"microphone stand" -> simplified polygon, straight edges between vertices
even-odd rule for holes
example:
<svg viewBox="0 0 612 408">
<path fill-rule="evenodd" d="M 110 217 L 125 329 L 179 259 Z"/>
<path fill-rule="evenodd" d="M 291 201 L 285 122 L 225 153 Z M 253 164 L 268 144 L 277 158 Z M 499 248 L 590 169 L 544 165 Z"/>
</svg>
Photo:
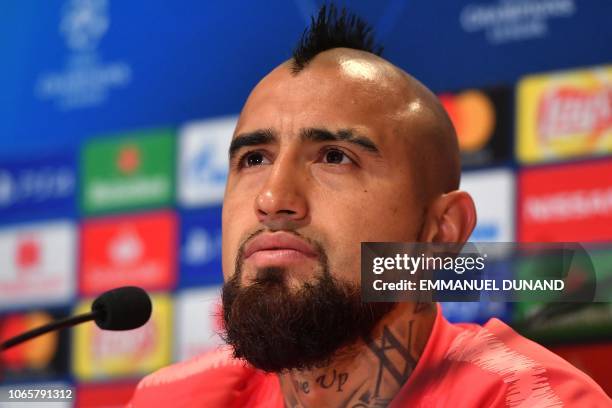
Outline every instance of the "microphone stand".
<svg viewBox="0 0 612 408">
<path fill-rule="evenodd" d="M 56 330 L 67 328 L 87 321 L 96 319 L 101 312 L 103 311 L 99 310 L 58 320 L 32 330 L 10 339 L 0 344 L 0 351 L 3 351 L 35 337 Z"/>
</svg>

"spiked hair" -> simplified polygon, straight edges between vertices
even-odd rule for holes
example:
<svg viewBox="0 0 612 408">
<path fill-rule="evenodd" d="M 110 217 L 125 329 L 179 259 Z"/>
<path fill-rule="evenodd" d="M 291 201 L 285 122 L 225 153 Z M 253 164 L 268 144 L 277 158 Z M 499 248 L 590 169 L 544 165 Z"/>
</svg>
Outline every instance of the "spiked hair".
<svg viewBox="0 0 612 408">
<path fill-rule="evenodd" d="M 354 14 L 350 13 L 344 8 L 339 12 L 334 4 L 321 6 L 316 18 L 312 16 L 310 26 L 306 28 L 292 54 L 293 62 L 292 72 L 296 74 L 303 70 L 314 57 L 320 53 L 333 48 L 349 48 L 369 52 L 380 56 L 383 50 L 382 46 L 375 43 L 372 27 L 363 20 Z"/>
</svg>

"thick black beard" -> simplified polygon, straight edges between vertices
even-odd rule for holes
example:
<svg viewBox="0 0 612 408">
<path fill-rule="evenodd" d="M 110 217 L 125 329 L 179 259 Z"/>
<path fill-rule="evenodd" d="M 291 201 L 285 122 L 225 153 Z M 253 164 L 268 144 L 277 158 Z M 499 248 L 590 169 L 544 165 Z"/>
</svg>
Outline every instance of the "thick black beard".
<svg viewBox="0 0 612 408">
<path fill-rule="evenodd" d="M 255 281 L 244 288 L 240 284 L 240 269 L 224 284 L 222 294 L 224 334 L 225 341 L 233 347 L 235 357 L 245 360 L 253 366 L 264 371 L 280 373 L 289 370 L 308 370 L 327 366 L 342 349 L 370 336 L 374 328 L 394 307 L 394 303 L 362 303 L 359 286 L 349 282 L 342 282 L 332 277 L 327 268 L 327 262 L 322 261 L 323 274 L 312 283 L 306 282 L 297 290 L 290 290 L 286 283 L 286 271 L 281 268 L 271 268 L 259 271 Z"/>
</svg>

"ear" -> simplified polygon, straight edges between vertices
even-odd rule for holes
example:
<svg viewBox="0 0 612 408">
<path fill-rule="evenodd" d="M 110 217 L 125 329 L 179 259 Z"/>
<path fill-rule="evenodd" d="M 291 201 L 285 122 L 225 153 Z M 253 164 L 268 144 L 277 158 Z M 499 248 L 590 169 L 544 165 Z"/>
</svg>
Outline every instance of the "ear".
<svg viewBox="0 0 612 408">
<path fill-rule="evenodd" d="M 438 196 L 429 207 L 426 214 L 426 219 L 419 237 L 419 242 L 456 243 L 462 243 L 466 242 L 473 230 L 477 219 L 475 207 L 474 203 L 471 197 L 467 192 L 457 190 Z"/>
</svg>

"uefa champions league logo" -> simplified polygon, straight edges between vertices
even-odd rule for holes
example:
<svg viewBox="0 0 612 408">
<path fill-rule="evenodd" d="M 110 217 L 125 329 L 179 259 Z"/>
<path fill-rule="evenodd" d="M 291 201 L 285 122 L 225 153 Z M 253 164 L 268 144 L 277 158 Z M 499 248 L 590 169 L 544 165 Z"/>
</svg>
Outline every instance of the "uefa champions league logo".
<svg viewBox="0 0 612 408">
<path fill-rule="evenodd" d="M 65 4 L 62 17 L 60 24 L 60 31 L 65 37 L 67 46 L 74 51 L 88 51 L 96 48 L 100 40 L 108 30 L 109 24 L 108 9 L 106 0 L 72 0 Z"/>
<path fill-rule="evenodd" d="M 64 39 L 69 52 L 66 56 L 64 68 L 41 72 L 36 82 L 34 89 L 35 95 L 41 100 L 51 100 L 60 111 L 99 106 L 106 102 L 114 89 L 125 88 L 132 81 L 132 68 L 126 60 L 105 61 L 99 53 L 97 49 L 101 40 L 109 30 L 111 17 L 108 0 L 67 0 L 60 9 L 59 33 Z"/>
</svg>

